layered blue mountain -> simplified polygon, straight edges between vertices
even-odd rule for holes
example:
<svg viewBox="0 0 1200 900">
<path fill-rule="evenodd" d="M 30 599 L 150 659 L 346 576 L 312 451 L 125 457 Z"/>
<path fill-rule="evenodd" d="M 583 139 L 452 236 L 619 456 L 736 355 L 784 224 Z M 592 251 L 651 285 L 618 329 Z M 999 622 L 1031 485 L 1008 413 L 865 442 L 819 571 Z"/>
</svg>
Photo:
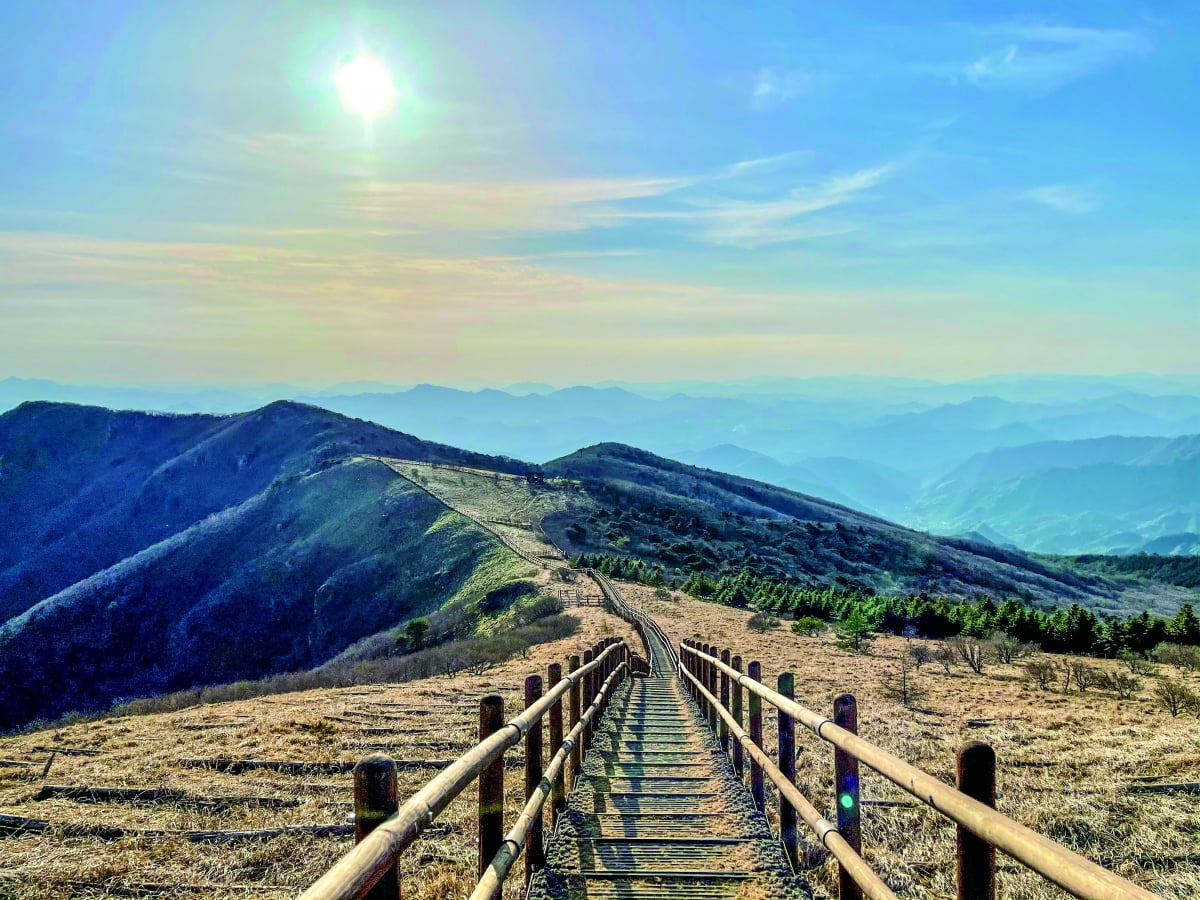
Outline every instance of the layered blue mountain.
<svg viewBox="0 0 1200 900">
<path fill-rule="evenodd" d="M 1200 542 L 1200 436 L 1194 435 L 1171 439 L 1114 437 L 1082 441 L 1050 442 L 994 451 L 973 457 L 934 484 L 912 508 L 907 518 L 916 525 L 942 533 L 959 533 L 986 528 L 1000 533 L 1023 548 L 1050 553 L 1193 553 Z"/>
</svg>

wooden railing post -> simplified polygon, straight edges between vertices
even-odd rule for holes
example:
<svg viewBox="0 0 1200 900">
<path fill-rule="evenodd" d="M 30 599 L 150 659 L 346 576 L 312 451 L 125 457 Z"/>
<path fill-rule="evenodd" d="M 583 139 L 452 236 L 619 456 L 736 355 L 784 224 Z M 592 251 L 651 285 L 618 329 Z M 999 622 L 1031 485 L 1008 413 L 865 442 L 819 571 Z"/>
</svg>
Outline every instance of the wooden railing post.
<svg viewBox="0 0 1200 900">
<path fill-rule="evenodd" d="M 957 880 L 958 900 L 995 900 L 995 850 L 988 842 L 976 836 L 960 825 L 957 829 Z M 957 758 L 957 787 L 959 791 L 990 807 L 995 807 L 995 778 L 996 756 L 992 747 L 983 742 L 967 742 L 959 751 Z"/>
<path fill-rule="evenodd" d="M 719 734 L 721 729 L 721 716 L 716 713 L 716 707 L 721 697 L 721 670 L 716 666 L 716 662 L 708 662 L 708 692 L 713 695 L 713 734 Z M 715 645 L 708 650 L 715 658 L 719 658 L 721 652 Z"/>
<path fill-rule="evenodd" d="M 581 704 L 581 713 L 589 709 L 594 699 L 594 671 L 588 671 L 583 678 L 583 690 Z M 584 726 L 581 737 L 584 754 L 590 749 L 592 727 L 590 723 Z M 583 657 L 583 663 L 585 667 L 594 661 L 595 654 L 594 649 L 587 649 Z"/>
<path fill-rule="evenodd" d="M 680 654 L 681 662 L 684 669 L 689 673 L 694 674 L 695 662 L 694 656 L 681 649 Z M 688 679 L 684 679 L 685 684 L 685 688 L 690 696 L 694 699 L 695 695 L 694 685 Z M 693 648 L 693 641 L 688 638 L 681 642 L 681 647 Z"/>
<path fill-rule="evenodd" d="M 529 801 L 541 784 L 543 772 L 543 723 L 541 719 L 530 726 L 525 739 L 525 801 Z M 543 835 L 544 815 L 540 808 L 525 835 L 525 880 L 526 888 L 530 884 L 535 871 L 545 866 Z M 529 675 L 525 682 L 525 708 L 529 709 L 541 699 L 543 683 L 540 675 Z"/>
<path fill-rule="evenodd" d="M 795 724 L 793 716 L 781 709 L 777 709 L 778 735 L 778 766 L 784 778 L 794 785 L 796 772 L 795 757 Z M 795 872 L 799 870 L 797 815 L 795 808 L 784 796 L 783 792 L 779 792 L 779 802 L 780 840 Z M 778 675 L 777 688 L 778 693 L 787 699 L 794 699 L 794 674 L 786 672 Z"/>
<path fill-rule="evenodd" d="M 579 680 L 574 680 L 569 690 L 569 730 L 573 730 L 581 717 L 581 685 Z M 567 790 L 572 790 L 581 772 L 582 754 L 581 741 L 577 739 L 571 751 L 570 780 L 566 786 Z M 573 675 L 581 666 L 581 661 L 579 655 L 570 655 L 568 659 L 568 673 Z"/>
<path fill-rule="evenodd" d="M 763 750 L 763 731 L 762 698 L 752 690 L 749 694 L 749 734 L 752 743 Z M 765 795 L 764 774 L 760 763 L 751 758 L 751 794 L 755 807 L 760 811 L 765 812 Z M 761 683 L 761 663 L 752 660 L 748 667 L 748 678 Z"/>
<path fill-rule="evenodd" d="M 719 669 L 720 679 L 720 704 L 727 712 L 730 707 L 730 679 L 726 671 Z M 723 717 L 719 717 L 719 737 L 723 755 L 729 756 L 730 735 L 729 728 Z M 728 666 L 731 660 L 731 651 L 727 648 L 721 651 L 720 658 L 722 663 Z"/>
<path fill-rule="evenodd" d="M 549 710 L 549 741 L 552 754 L 557 753 L 564 741 L 563 714 L 563 701 L 560 697 Z M 553 827 L 565 806 L 565 780 L 562 766 L 552 788 L 551 801 L 551 822 Z M 548 689 L 553 690 L 562 679 L 562 667 L 558 662 L 548 665 Z"/>
<path fill-rule="evenodd" d="M 837 826 L 840 834 L 855 852 L 861 855 L 860 798 L 860 769 L 858 759 L 835 746 L 834 755 L 835 793 Z M 856 698 L 850 694 L 842 694 L 835 698 L 833 708 L 835 724 L 854 734 L 858 734 Z M 860 900 L 862 895 L 860 887 L 843 865 L 839 865 L 839 900 Z"/>
<path fill-rule="evenodd" d="M 732 706 L 731 713 L 739 728 L 745 728 L 745 723 L 743 719 L 743 688 L 740 681 L 734 681 L 731 686 L 732 692 Z M 733 761 L 735 770 L 740 781 L 743 777 L 744 767 L 744 747 L 739 739 L 733 743 Z M 734 670 L 740 674 L 743 670 L 743 660 L 739 654 L 732 657 L 731 665 Z"/>
<path fill-rule="evenodd" d="M 504 760 L 502 753 L 496 760 L 481 770 L 478 781 L 478 876 L 482 877 L 493 857 L 503 844 Z M 497 695 L 490 695 L 481 699 L 478 738 L 481 743 L 503 726 L 503 699 Z"/>
<path fill-rule="evenodd" d="M 705 659 L 704 664 L 704 690 L 707 690 L 710 697 L 715 697 L 717 692 L 713 690 L 713 683 L 716 678 L 716 669 L 711 659 Z M 716 703 L 707 699 L 704 703 L 704 709 L 707 713 L 709 731 L 716 732 Z M 716 647 L 707 642 L 704 646 L 704 654 L 711 656 L 716 652 Z"/>
<path fill-rule="evenodd" d="M 391 758 L 382 754 L 372 754 L 361 760 L 354 769 L 355 842 L 359 843 L 379 825 L 398 810 L 398 796 L 396 766 Z M 394 863 L 365 896 L 365 900 L 400 900 L 399 868 Z"/>
</svg>

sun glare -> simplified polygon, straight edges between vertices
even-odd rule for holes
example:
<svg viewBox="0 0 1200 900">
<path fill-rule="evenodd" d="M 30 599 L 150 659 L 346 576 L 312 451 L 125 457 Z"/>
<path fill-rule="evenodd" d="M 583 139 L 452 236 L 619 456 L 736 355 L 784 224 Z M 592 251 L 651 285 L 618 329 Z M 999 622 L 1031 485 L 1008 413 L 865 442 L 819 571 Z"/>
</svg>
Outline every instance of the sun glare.
<svg viewBox="0 0 1200 900">
<path fill-rule="evenodd" d="M 350 60 L 340 68 L 334 79 L 343 103 L 349 108 L 365 118 L 370 118 L 380 113 L 389 105 L 396 94 L 389 71 L 380 62 L 369 56 L 361 55 Z"/>
</svg>

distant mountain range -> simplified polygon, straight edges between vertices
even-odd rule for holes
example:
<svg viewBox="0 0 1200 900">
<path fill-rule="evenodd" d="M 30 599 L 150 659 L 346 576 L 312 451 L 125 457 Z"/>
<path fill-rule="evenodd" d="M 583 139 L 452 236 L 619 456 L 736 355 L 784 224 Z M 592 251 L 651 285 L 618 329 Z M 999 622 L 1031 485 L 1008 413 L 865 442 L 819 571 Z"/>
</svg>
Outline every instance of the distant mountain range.
<svg viewBox="0 0 1200 900">
<path fill-rule="evenodd" d="M 1031 501 L 1009 481 L 1034 474 L 1101 463 L 1132 465 L 1132 460 L 1105 457 L 1101 448 L 1114 438 L 1171 439 L 1200 434 L 1200 376 L 1007 376 L 952 383 L 886 378 L 765 378 L 723 382 L 678 382 L 653 385 L 611 382 L 593 386 L 560 388 L 528 382 L 501 389 L 468 390 L 428 385 L 402 387 L 370 382 L 347 383 L 318 391 L 287 385 L 185 392 L 84 388 L 15 379 L 0 380 L 0 408 L 26 398 L 62 399 L 154 410 L 227 412 L 246 409 L 279 395 L 453 446 L 468 446 L 485 453 L 541 461 L 560 457 L 580 447 L 611 441 L 637 446 L 666 457 L 776 484 L 941 533 L 985 537 L 1031 550 L 1081 552 L 1168 548 L 1171 553 L 1190 553 L 1200 539 L 1192 514 L 1200 489 L 1185 480 L 1145 506 L 1089 504 L 1089 498 L 1112 492 L 1103 479 L 1150 478 L 1152 470 L 1139 464 L 1132 474 L 1099 468 L 1077 483 L 1078 499 L 1061 508 L 1048 500 L 1060 488 L 1024 486 L 1039 498 Z M 1026 472 L 1021 461 L 1055 458 L 1055 465 L 1038 462 Z M 1036 483 L 1062 482 L 1062 474 L 1045 476 Z"/>
<path fill-rule="evenodd" d="M 956 533 L 979 528 L 982 522 L 1006 542 L 1037 551 L 1053 553 L 1193 553 L 1200 542 L 1200 435 L 1177 438 L 1115 438 L 1043 443 L 995 451 L 973 457 L 932 486 L 913 507 L 908 519 L 918 526 L 945 533 Z"/>
</svg>

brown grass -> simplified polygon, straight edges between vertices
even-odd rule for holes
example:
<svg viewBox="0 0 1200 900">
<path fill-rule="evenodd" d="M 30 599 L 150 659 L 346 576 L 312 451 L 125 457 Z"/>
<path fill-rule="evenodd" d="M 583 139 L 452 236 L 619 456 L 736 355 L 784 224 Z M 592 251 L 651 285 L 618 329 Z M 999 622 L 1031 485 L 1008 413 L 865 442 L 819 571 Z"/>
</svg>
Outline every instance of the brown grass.
<svg viewBox="0 0 1200 900">
<path fill-rule="evenodd" d="M 529 659 L 516 659 L 478 675 L 426 679 L 399 685 L 370 685 L 313 691 L 196 707 L 172 713 L 98 720 L 0 739 L 0 760 L 31 760 L 31 768 L 0 768 L 0 814 L 27 816 L 63 825 L 80 823 L 168 831 L 254 829 L 290 825 L 344 822 L 351 811 L 351 775 L 295 777 L 259 770 L 237 776 L 177 765 L 182 757 L 222 757 L 319 761 L 354 760 L 379 747 L 399 759 L 443 759 L 455 757 L 476 741 L 478 699 L 489 692 L 503 695 L 509 716 L 523 707 L 523 679 L 611 634 L 625 637 L 641 648 L 628 625 L 596 608 L 571 609 L 582 620 L 578 633 L 569 639 L 533 647 Z M 208 898 L 293 897 L 349 849 L 353 839 L 286 836 L 258 843 L 199 845 L 174 837 L 130 837 L 116 841 L 45 834 L 0 838 L 0 899 L 129 896 L 121 891 L 139 883 L 176 885 L 167 895 Z M 437 821 L 450 832 L 423 837 L 403 858 L 407 900 L 466 897 L 474 883 L 476 795 L 468 789 Z M 299 798 L 301 806 L 281 809 L 237 807 L 223 811 L 166 805 L 81 804 L 66 800 L 33 801 L 42 783 L 118 787 L 166 787 L 205 797 L 240 795 Z M 101 750 L 99 756 L 59 756 L 44 783 L 40 772 L 48 754 L 32 749 L 40 744 Z M 506 821 L 511 822 L 522 804 L 519 770 L 509 770 Z M 401 773 L 401 795 L 406 798 L 431 777 L 430 771 Z M 364 735 L 363 727 L 396 727 L 397 735 Z M 328 720 L 326 716 L 363 721 L 363 725 Z"/>
<path fill-rule="evenodd" d="M 999 810 L 1168 899 L 1200 897 L 1200 814 L 1194 794 L 1128 794 L 1131 776 L 1163 775 L 1170 782 L 1200 781 L 1200 730 L 1194 717 L 1170 718 L 1150 698 L 1152 679 L 1145 679 L 1141 698 L 1123 701 L 1109 692 L 1043 692 L 1023 681 L 1019 665 L 988 665 L 980 676 L 960 664 L 947 676 L 937 664 L 925 664 L 916 677 L 929 693 L 920 710 L 906 709 L 886 697 L 884 686 L 895 679 L 904 640 L 892 637 L 878 639 L 869 657 L 837 650 L 830 634 L 808 638 L 791 633 L 786 622 L 778 629 L 759 635 L 746 628 L 751 613 L 677 596 L 673 601 L 654 601 L 652 589 L 622 585 L 627 598 L 642 603 L 674 641 L 692 637 L 762 662 L 765 681 L 773 686 L 779 671 L 795 672 L 798 700 L 815 711 L 831 715 L 833 697 L 848 691 L 858 698 L 860 731 L 867 739 L 952 784 L 956 749 L 968 740 L 985 740 L 998 751 Z M 954 825 L 925 807 L 883 809 L 863 808 L 863 838 L 867 857 L 895 889 L 918 898 L 954 896 Z M 815 805 L 832 818 L 832 748 L 805 730 L 799 736 L 798 784 Z M 1000 896 L 1015 900 L 1039 900 L 1066 894 L 1003 856 L 998 860 Z M 863 768 L 863 798 L 911 800 L 889 782 Z M 827 862 L 809 875 L 825 890 L 835 886 L 833 866 Z M 769 750 L 774 751 L 774 718 L 764 725 Z M 969 720 L 995 720 L 988 727 L 968 727 Z M 1163 666 L 1163 677 L 1181 678 L 1185 675 Z M 1116 667 L 1115 661 L 1093 661 L 1101 667 Z"/>
</svg>

